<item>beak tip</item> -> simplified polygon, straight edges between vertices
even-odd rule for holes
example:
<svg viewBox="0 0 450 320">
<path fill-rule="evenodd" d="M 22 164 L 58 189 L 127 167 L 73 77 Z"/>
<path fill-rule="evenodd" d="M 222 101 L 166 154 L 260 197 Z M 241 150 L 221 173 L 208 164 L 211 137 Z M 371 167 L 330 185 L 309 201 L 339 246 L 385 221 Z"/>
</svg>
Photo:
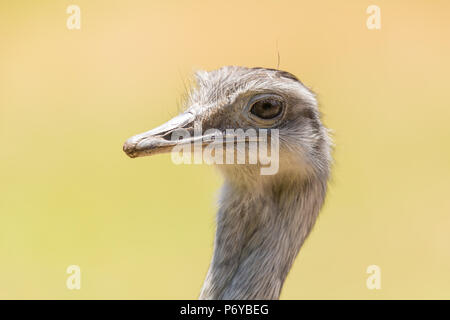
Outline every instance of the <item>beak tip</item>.
<svg viewBox="0 0 450 320">
<path fill-rule="evenodd" d="M 134 152 L 135 148 L 134 144 L 129 143 L 129 141 L 126 141 L 123 146 L 123 150 L 126 154 L 127 155 L 131 158 L 135 158 L 136 156 Z"/>
</svg>

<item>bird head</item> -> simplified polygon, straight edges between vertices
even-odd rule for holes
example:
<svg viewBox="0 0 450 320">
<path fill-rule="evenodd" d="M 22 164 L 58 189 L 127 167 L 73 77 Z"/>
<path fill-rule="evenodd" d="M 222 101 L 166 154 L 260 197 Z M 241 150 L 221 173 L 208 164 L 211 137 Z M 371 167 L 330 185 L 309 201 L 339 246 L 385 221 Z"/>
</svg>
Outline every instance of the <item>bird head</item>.
<svg viewBox="0 0 450 320">
<path fill-rule="evenodd" d="M 238 141 L 243 141 L 248 158 L 253 151 L 249 148 L 253 138 L 250 134 L 238 136 L 237 131 L 247 133 L 256 132 L 256 140 L 261 142 L 260 130 L 266 130 L 265 140 L 268 144 L 269 153 L 274 154 L 274 142 L 277 146 L 278 154 L 276 176 L 285 175 L 295 175 L 328 174 L 331 142 L 326 128 L 322 125 L 315 95 L 293 75 L 287 72 L 274 69 L 229 66 L 212 71 L 200 71 L 196 73 L 196 84 L 190 93 L 186 103 L 186 111 L 180 114 L 159 127 L 132 137 L 126 141 L 123 148 L 126 154 L 132 158 L 170 152 L 181 146 L 189 146 L 200 145 L 203 150 L 212 143 L 224 145 L 226 141 L 235 140 L 231 146 L 235 151 L 231 165 L 225 160 L 219 166 L 226 175 L 236 181 L 258 181 L 263 166 L 259 160 L 253 164 L 246 163 L 236 166 L 236 156 L 243 150 L 237 150 Z M 221 156 L 225 157 L 226 149 Z M 276 141 L 272 139 L 276 133 Z"/>
</svg>

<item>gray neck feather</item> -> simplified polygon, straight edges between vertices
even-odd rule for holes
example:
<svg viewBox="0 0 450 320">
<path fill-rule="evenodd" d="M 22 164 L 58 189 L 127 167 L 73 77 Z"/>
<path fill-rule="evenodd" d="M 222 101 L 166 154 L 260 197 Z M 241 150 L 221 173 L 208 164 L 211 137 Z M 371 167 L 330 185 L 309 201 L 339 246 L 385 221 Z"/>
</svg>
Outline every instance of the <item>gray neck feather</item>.
<svg viewBox="0 0 450 320">
<path fill-rule="evenodd" d="M 325 197 L 327 177 L 315 178 L 279 178 L 264 186 L 259 189 L 251 187 L 238 187 L 229 182 L 225 183 L 222 190 L 217 219 L 217 229 L 215 241 L 213 258 L 200 295 L 200 299 L 278 299 L 285 279 L 303 243 L 314 224 Z"/>
</svg>

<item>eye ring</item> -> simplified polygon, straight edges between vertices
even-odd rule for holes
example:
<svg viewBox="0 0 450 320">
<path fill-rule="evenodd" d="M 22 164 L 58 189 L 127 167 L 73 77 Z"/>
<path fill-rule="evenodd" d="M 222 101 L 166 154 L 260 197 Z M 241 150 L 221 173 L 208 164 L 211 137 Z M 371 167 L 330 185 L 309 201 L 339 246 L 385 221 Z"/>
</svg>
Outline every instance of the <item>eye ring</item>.
<svg viewBox="0 0 450 320">
<path fill-rule="evenodd" d="M 274 94 L 261 94 L 253 97 L 249 101 L 245 110 L 248 118 L 257 123 L 261 126 L 269 127 L 279 122 L 279 121 L 283 116 L 285 112 L 285 104 L 284 100 L 281 96 Z"/>
</svg>

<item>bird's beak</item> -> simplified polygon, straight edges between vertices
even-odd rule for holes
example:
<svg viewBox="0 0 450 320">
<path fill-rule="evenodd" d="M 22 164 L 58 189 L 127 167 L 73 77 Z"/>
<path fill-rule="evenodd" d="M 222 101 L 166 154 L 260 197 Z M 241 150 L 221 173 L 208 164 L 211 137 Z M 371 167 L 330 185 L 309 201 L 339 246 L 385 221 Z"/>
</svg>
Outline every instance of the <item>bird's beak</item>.
<svg viewBox="0 0 450 320">
<path fill-rule="evenodd" d="M 188 143 L 193 143 L 193 139 L 189 139 L 189 141 L 181 140 L 177 140 L 173 141 L 171 138 L 173 132 L 177 130 L 193 130 L 194 126 L 194 114 L 186 112 L 175 117 L 157 128 L 151 130 L 134 136 L 128 139 L 125 143 L 123 147 L 124 152 L 131 158 L 153 155 L 154 154 L 170 152 L 176 145 Z"/>
</svg>

